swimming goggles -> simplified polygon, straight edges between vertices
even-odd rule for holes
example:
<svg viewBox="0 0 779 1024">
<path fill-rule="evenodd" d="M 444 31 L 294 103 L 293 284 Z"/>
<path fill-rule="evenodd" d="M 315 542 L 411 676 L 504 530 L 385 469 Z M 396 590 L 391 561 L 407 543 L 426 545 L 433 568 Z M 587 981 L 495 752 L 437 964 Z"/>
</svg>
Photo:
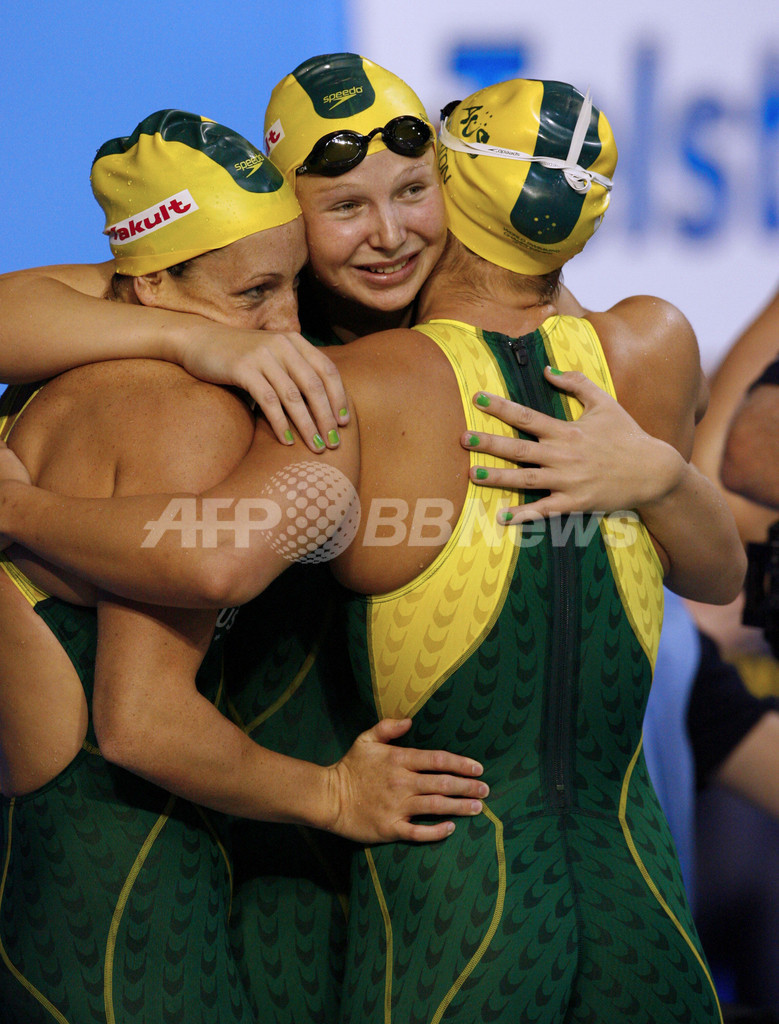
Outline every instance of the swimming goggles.
<svg viewBox="0 0 779 1024">
<path fill-rule="evenodd" d="M 434 142 L 434 134 L 429 124 L 419 118 L 409 115 L 401 115 L 392 119 L 383 127 L 378 127 L 365 135 L 346 129 L 327 134 L 318 140 L 301 166 L 297 168 L 296 174 L 314 174 L 326 176 L 336 176 L 346 173 L 358 165 L 367 155 L 370 141 L 379 133 L 387 148 L 394 153 L 409 157 L 420 157 Z"/>
<path fill-rule="evenodd" d="M 460 139 L 449 132 L 446 124 L 449 115 L 461 101 L 454 101 L 441 110 L 441 123 L 438 140 L 447 148 L 473 156 L 483 155 L 505 159 L 528 162 L 536 162 L 547 168 L 561 170 L 568 185 L 577 192 L 587 192 L 593 183 L 597 183 L 610 192 L 613 186 L 612 179 L 583 167 L 578 162 L 589 124 L 592 108 L 589 89 L 583 102 L 571 139 L 567 159 L 532 155 L 518 151 Z"/>
</svg>

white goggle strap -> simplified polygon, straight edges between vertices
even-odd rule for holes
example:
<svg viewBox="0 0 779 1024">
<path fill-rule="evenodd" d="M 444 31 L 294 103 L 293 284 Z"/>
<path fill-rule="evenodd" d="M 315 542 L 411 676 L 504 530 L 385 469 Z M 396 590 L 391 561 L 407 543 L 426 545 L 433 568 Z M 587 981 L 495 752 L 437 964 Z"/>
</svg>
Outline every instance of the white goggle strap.
<svg viewBox="0 0 779 1024">
<path fill-rule="evenodd" d="M 546 168 L 562 170 L 568 185 L 577 192 L 587 192 L 594 181 L 609 191 L 613 188 L 612 179 L 598 173 L 579 166 L 578 161 L 588 128 L 592 109 L 592 103 L 588 89 L 581 108 L 572 136 L 567 159 L 531 155 L 522 152 L 459 139 L 449 132 L 444 121 L 440 126 L 439 139 L 446 148 L 471 155 L 482 155 L 525 162 L 537 162 Z"/>
</svg>

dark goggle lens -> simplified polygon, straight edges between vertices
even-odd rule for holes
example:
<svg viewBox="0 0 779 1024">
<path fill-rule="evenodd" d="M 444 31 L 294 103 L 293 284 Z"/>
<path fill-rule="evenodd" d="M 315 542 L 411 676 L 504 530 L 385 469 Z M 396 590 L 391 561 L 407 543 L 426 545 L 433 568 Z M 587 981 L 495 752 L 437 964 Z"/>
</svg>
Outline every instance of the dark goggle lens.
<svg viewBox="0 0 779 1024">
<path fill-rule="evenodd" d="M 389 149 L 401 155 L 420 156 L 433 141 L 433 132 L 427 123 L 415 117 L 409 116 L 401 116 L 389 121 L 382 131 L 382 138 Z"/>
<path fill-rule="evenodd" d="M 309 156 L 297 173 L 311 173 L 331 176 L 346 172 L 362 160 L 367 150 L 367 142 L 363 136 L 356 132 L 342 131 L 324 137 L 316 143 Z"/>
<path fill-rule="evenodd" d="M 297 174 L 314 174 L 326 176 L 336 176 L 347 172 L 360 163 L 367 153 L 370 140 L 379 133 L 388 149 L 400 155 L 413 157 L 420 156 L 433 141 L 433 133 L 429 125 L 416 117 L 403 115 L 392 119 L 384 128 L 378 127 L 366 135 L 348 130 L 332 133 L 318 140 L 305 162 L 297 170 Z"/>
</svg>

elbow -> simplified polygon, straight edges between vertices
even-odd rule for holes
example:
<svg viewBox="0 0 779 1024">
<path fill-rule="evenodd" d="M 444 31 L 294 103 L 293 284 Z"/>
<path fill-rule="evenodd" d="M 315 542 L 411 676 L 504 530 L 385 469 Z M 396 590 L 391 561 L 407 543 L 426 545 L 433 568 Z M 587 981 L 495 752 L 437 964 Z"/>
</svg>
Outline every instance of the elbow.
<svg viewBox="0 0 779 1024">
<path fill-rule="evenodd" d="M 212 559 L 206 559 L 199 575 L 198 589 L 202 602 L 200 606 L 215 609 L 234 607 L 247 603 L 264 588 L 252 574 L 248 552 L 231 549 L 217 549 Z"/>
<path fill-rule="evenodd" d="M 709 603 L 722 605 L 729 604 L 739 596 L 744 586 L 747 570 L 747 559 L 746 550 L 740 542 L 735 549 L 727 571 L 723 573 L 718 595 L 718 600 L 710 600 Z"/>
<path fill-rule="evenodd" d="M 116 708 L 100 710 L 97 704 L 94 710 L 94 726 L 98 747 L 103 758 L 111 764 L 137 774 L 142 774 L 142 768 L 153 756 L 154 731 L 145 728 L 143 718 L 122 712 Z"/>
<path fill-rule="evenodd" d="M 255 596 L 262 588 L 251 576 L 247 550 L 242 551 L 226 547 L 217 547 L 212 550 L 200 550 L 199 555 L 180 571 L 177 580 L 176 604 L 185 607 L 209 609 L 218 609 L 237 606 L 245 603 Z"/>
<path fill-rule="evenodd" d="M 714 577 L 708 576 L 699 593 L 695 592 L 685 593 L 681 595 L 695 601 L 713 605 L 728 605 L 738 597 L 743 588 L 747 570 L 747 562 L 746 551 L 740 542 L 733 546 L 733 550 L 723 566 L 719 569 Z"/>
</svg>

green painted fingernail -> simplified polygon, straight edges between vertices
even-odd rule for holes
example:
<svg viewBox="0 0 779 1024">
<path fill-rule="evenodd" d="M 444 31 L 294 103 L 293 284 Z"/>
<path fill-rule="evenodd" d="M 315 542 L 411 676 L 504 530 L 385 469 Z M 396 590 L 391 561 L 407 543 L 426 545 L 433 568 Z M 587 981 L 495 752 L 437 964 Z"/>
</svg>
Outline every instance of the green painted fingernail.
<svg viewBox="0 0 779 1024">
<path fill-rule="evenodd" d="M 474 447 L 479 445 L 480 439 L 477 435 L 470 435 L 468 441 L 470 446 Z"/>
<path fill-rule="evenodd" d="M 488 396 L 484 394 L 480 394 L 476 400 L 476 404 L 483 407 L 488 407 L 490 404 L 490 400 Z"/>
<path fill-rule="evenodd" d="M 480 480 L 484 480 L 488 478 L 488 471 L 483 468 L 476 468 L 476 478 Z"/>
<path fill-rule="evenodd" d="M 554 367 L 549 367 L 551 373 L 555 375 L 562 375 L 562 371 Z"/>
<path fill-rule="evenodd" d="M 513 513 L 509 512 L 504 512 L 502 515 L 503 522 L 506 523 L 513 521 Z"/>
<path fill-rule="evenodd" d="M 340 444 L 340 438 L 337 429 L 331 429 L 328 434 L 328 440 L 330 444 L 335 445 Z"/>
<path fill-rule="evenodd" d="M 348 415 L 348 411 L 346 408 L 342 408 L 339 412 L 340 417 L 345 417 Z"/>
<path fill-rule="evenodd" d="M 294 437 L 292 432 L 289 428 L 284 433 L 284 439 L 290 444 L 294 442 Z"/>
<path fill-rule="evenodd" d="M 325 444 L 322 438 L 319 434 L 314 434 L 313 440 L 315 447 L 320 448 L 324 448 Z"/>
</svg>

